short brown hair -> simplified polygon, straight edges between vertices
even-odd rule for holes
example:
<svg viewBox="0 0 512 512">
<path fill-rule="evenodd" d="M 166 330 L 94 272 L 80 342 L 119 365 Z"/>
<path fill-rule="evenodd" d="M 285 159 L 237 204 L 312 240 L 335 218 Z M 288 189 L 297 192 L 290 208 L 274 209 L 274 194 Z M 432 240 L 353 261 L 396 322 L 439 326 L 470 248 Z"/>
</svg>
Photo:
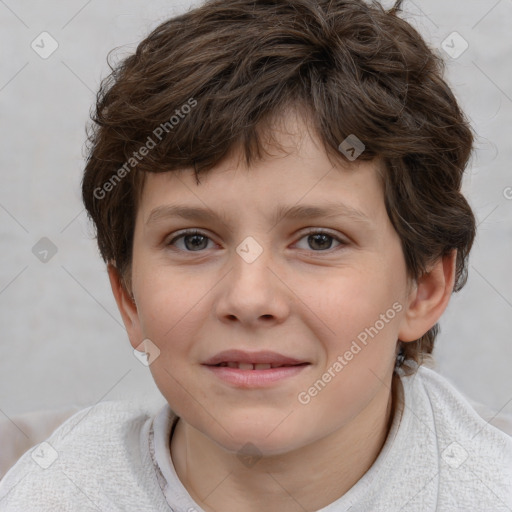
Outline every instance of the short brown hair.
<svg viewBox="0 0 512 512">
<path fill-rule="evenodd" d="M 408 273 L 414 280 L 427 270 L 429 263 L 457 249 L 455 292 L 461 289 L 467 280 L 467 260 L 475 235 L 475 217 L 461 191 L 462 176 L 472 150 L 473 134 L 453 94 L 443 78 L 443 61 L 430 49 L 417 31 L 399 16 L 401 1 L 387 12 L 380 4 L 354 0 L 213 0 L 159 25 L 138 47 L 135 53 L 112 67 L 112 73 L 102 82 L 89 135 L 89 151 L 82 186 L 83 202 L 96 227 L 99 250 L 105 262 L 114 264 L 130 290 L 131 259 L 135 218 L 145 173 L 194 168 L 197 177 L 220 163 L 234 147 L 241 147 L 248 165 L 263 154 L 262 132 L 289 107 L 297 108 L 321 140 L 328 154 L 341 159 L 347 158 L 337 148 L 349 136 L 357 136 L 366 146 L 359 159 L 381 159 L 384 164 L 385 205 L 391 222 L 401 239 Z M 415 342 L 400 343 L 407 359 L 419 361 L 432 352 L 438 324 Z"/>
</svg>

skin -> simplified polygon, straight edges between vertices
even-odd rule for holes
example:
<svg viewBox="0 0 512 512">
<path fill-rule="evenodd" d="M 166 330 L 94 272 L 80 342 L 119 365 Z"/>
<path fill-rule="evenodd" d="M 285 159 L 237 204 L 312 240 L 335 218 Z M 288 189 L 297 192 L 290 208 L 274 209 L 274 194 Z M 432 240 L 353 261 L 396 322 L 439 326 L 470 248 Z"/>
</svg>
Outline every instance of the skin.
<svg viewBox="0 0 512 512">
<path fill-rule="evenodd" d="M 136 217 L 131 280 L 133 300 L 113 265 L 108 266 L 111 285 L 133 348 L 147 338 L 161 351 L 150 367 L 157 386 L 180 418 L 171 441 L 171 456 L 179 478 L 195 501 L 206 511 L 230 512 L 318 510 L 339 498 L 359 480 L 375 460 L 386 439 L 394 406 L 391 392 L 397 340 L 414 341 L 435 324 L 447 306 L 454 282 L 455 252 L 433 264 L 428 273 L 416 281 L 409 281 L 399 238 L 386 213 L 378 161 L 333 162 L 297 116 L 290 115 L 285 118 L 286 130 L 275 131 L 280 146 L 247 169 L 236 151 L 196 183 L 192 170 L 148 175 Z M 222 382 L 200 364 L 220 351 L 233 348 L 250 351 L 271 350 L 312 363 L 302 373 L 265 389 L 241 389 Z M 397 302 L 403 307 L 307 405 L 297 401 L 298 394 L 309 389 L 350 348 L 352 341 Z M 331 200 L 364 212 L 367 222 L 346 215 L 272 221 L 272 216 L 279 205 L 323 205 Z M 154 208 L 177 204 L 207 208 L 218 220 L 190 220 L 166 216 L 147 224 Z M 235 250 L 250 235 L 264 251 L 250 264 Z M 244 465 L 237 455 L 247 442 L 256 446 L 260 457 L 252 466 Z M 206 238 L 181 238 L 169 244 L 184 228 L 198 228 Z M 308 227 L 334 236 L 328 239 L 311 236 Z"/>
</svg>

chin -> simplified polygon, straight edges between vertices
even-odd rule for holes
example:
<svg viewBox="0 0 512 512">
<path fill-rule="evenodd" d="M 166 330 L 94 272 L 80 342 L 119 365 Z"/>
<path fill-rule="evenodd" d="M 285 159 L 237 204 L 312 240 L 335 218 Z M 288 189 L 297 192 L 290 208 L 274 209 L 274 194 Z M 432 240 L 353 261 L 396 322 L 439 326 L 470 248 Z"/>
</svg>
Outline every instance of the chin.
<svg viewBox="0 0 512 512">
<path fill-rule="evenodd" d="M 232 420 L 225 424 L 225 428 L 229 433 L 223 431 L 214 433 L 208 432 L 204 432 L 226 450 L 238 455 L 273 456 L 284 454 L 298 447 L 300 441 L 295 438 L 293 430 L 288 426 L 284 428 L 279 428 L 280 422 L 282 427 L 282 416 L 275 420 L 266 423 L 261 421 L 261 414 L 256 425 L 253 419 L 248 418 L 238 421 Z M 214 435 L 220 433 L 220 437 Z"/>
</svg>

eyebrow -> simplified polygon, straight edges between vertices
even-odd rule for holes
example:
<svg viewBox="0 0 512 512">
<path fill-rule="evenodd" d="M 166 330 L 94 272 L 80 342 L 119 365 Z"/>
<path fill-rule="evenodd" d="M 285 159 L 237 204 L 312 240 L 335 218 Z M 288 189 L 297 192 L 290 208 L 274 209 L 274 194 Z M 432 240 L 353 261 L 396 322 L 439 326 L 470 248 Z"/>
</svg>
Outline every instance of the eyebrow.
<svg viewBox="0 0 512 512">
<path fill-rule="evenodd" d="M 373 224 L 370 218 L 362 211 L 342 203 L 332 202 L 325 202 L 322 206 L 312 205 L 283 205 L 277 208 L 271 219 L 274 225 L 284 219 L 292 219 L 321 218 L 346 217 L 356 221 L 371 225 Z M 193 221 L 215 221 L 220 219 L 224 223 L 228 224 L 228 219 L 225 213 L 216 214 L 208 208 L 196 207 L 181 205 L 166 205 L 157 207 L 151 211 L 146 222 L 146 226 L 163 219 L 175 217 L 181 218 Z"/>
</svg>

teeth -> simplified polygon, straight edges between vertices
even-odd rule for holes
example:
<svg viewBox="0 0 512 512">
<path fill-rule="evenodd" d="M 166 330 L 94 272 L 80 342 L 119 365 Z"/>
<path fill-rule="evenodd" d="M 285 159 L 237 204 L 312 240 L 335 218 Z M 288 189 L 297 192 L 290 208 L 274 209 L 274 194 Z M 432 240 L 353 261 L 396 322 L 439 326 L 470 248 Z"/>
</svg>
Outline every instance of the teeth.
<svg viewBox="0 0 512 512">
<path fill-rule="evenodd" d="M 250 363 L 234 362 L 223 362 L 216 365 L 216 366 L 233 368 L 243 370 L 266 370 L 276 368 L 297 366 L 295 365 L 286 364 L 260 363 L 254 364 Z"/>
<path fill-rule="evenodd" d="M 256 364 L 254 365 L 254 369 L 259 370 L 266 370 L 271 368 L 271 364 L 265 363 L 259 363 L 261 364 Z"/>
<path fill-rule="evenodd" d="M 225 367 L 234 368 L 242 370 L 267 370 L 273 368 L 284 367 L 282 366 L 288 367 L 293 365 L 285 365 L 266 363 L 259 363 L 255 364 L 249 363 L 227 362 L 223 362 L 217 366 Z"/>
</svg>

